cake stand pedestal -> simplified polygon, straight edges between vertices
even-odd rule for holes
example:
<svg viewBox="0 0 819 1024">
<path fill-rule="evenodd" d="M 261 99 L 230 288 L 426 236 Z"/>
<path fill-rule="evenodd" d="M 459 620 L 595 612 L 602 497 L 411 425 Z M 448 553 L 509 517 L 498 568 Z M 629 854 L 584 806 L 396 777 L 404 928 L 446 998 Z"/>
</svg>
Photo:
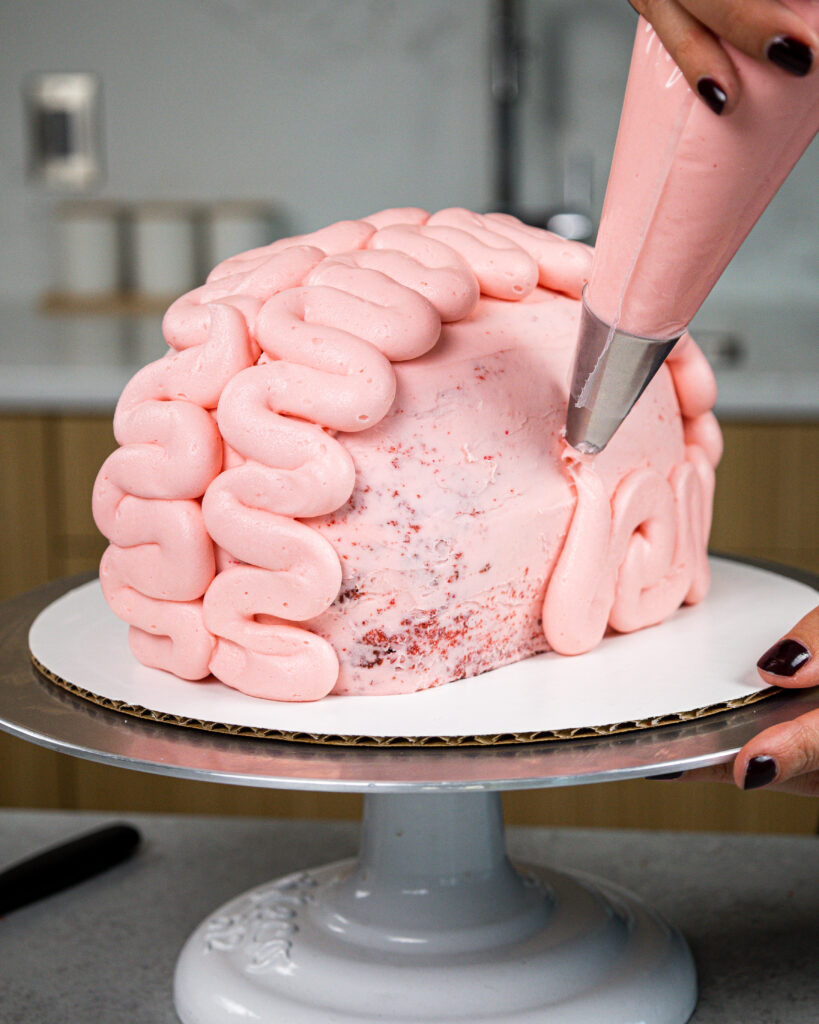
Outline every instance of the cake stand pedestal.
<svg viewBox="0 0 819 1024">
<path fill-rule="evenodd" d="M 183 1024 L 225 1024 L 236 1021 L 279 1021 L 295 1024 L 468 1021 L 501 1024 L 684 1024 L 697 1002 L 692 957 L 681 935 L 641 900 L 606 881 L 508 861 L 505 850 L 499 791 L 620 780 L 726 762 L 758 731 L 819 706 L 819 690 L 785 692 L 730 712 L 671 726 L 572 741 L 490 747 L 410 748 L 329 747 L 227 736 L 144 721 L 93 705 L 53 686 L 28 664 L 27 629 L 37 612 L 77 583 L 77 579 L 47 586 L 6 604 L 0 628 L 0 727 L 20 737 L 65 753 L 141 771 L 227 783 L 294 789 L 364 792 L 365 804 L 360 855 L 357 859 L 302 871 L 249 891 L 216 911 L 195 930 L 179 956 L 175 979 L 175 1004 Z"/>
<path fill-rule="evenodd" d="M 636 897 L 598 879 L 521 864 L 512 865 L 506 856 L 499 793 L 481 791 L 456 793 L 374 794 L 366 796 L 359 858 L 288 876 L 242 895 L 201 924 L 184 947 L 176 968 L 175 1003 L 184 1024 L 218 1024 L 235 1019 L 294 1022 L 438 1022 L 449 1021 L 577 1024 L 592 1022 L 685 1022 L 697 1001 L 693 960 L 682 936 Z"/>
</svg>

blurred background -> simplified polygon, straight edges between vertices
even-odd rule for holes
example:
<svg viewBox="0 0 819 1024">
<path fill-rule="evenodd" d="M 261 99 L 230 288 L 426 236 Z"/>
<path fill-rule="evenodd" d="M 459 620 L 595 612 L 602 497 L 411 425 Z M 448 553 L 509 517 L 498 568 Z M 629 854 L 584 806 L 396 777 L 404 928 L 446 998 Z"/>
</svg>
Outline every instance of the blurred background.
<svg viewBox="0 0 819 1024">
<path fill-rule="evenodd" d="M 158 324 L 171 297 L 199 283 L 214 262 L 245 248 L 390 206 L 500 208 L 564 234 L 593 241 L 612 153 L 636 19 L 626 0 L 179 0 L 37 0 L 0 0 L 0 408 L 0 515 L 12 540 L 0 549 L 0 596 L 10 597 L 49 579 L 95 567 L 104 545 L 90 518 L 90 491 L 97 469 L 114 444 L 109 422 L 118 393 L 136 369 L 165 350 Z M 712 548 L 819 571 L 819 248 L 819 146 L 813 143 L 694 322 L 696 334 L 717 372 L 726 454 L 719 472 Z M 358 814 L 356 797 L 257 791 L 168 780 L 75 761 L 0 735 L 0 805 L 341 816 Z M 505 796 L 510 822 L 816 832 L 816 802 L 767 794 L 738 794 L 725 787 L 682 786 L 634 783 Z M 776 637 L 758 637 L 749 645 L 756 656 Z"/>
</svg>

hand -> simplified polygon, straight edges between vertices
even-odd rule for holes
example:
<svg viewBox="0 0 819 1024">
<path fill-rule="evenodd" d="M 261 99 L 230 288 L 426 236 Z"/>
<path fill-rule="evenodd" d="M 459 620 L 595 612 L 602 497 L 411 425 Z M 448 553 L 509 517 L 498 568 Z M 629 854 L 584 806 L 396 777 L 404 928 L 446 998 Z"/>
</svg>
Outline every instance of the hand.
<svg viewBox="0 0 819 1024">
<path fill-rule="evenodd" d="M 688 781 L 715 781 L 732 782 L 742 789 L 756 789 L 764 786 L 768 789 L 810 796 L 819 796 L 819 710 L 813 710 L 796 719 L 766 729 L 744 746 L 733 763 L 685 772 L 682 777 Z M 757 665 L 764 682 L 784 688 L 804 688 L 819 685 L 819 607 L 811 612 L 762 656 Z"/>
<path fill-rule="evenodd" d="M 755 59 L 775 65 L 783 71 L 801 77 L 807 75 L 819 62 L 819 34 L 793 11 L 778 0 L 629 0 L 632 6 L 650 22 L 692 88 L 716 114 L 729 114 L 736 106 L 741 96 L 741 86 L 734 63 L 722 43 L 726 43 Z"/>
</svg>

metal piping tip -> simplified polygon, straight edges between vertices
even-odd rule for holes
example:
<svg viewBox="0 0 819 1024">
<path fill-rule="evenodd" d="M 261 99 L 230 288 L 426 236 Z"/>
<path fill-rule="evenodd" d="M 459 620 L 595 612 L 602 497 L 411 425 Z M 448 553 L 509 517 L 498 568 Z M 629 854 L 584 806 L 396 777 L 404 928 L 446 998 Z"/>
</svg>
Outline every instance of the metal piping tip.
<svg viewBox="0 0 819 1024">
<path fill-rule="evenodd" d="M 567 414 L 566 439 L 570 445 L 583 454 L 597 454 L 605 447 L 652 379 L 680 337 L 664 340 L 642 337 L 617 330 L 597 317 L 588 306 L 585 289 Z"/>
</svg>

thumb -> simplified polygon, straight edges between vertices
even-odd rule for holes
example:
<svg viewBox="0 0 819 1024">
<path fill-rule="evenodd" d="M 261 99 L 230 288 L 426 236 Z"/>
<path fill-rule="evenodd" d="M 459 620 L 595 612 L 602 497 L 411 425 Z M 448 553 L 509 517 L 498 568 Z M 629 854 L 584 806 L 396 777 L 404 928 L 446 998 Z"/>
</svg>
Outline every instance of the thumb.
<svg viewBox="0 0 819 1024">
<path fill-rule="evenodd" d="M 763 731 L 746 744 L 738 754 L 733 767 L 733 779 L 740 788 L 751 789 L 767 786 L 804 795 L 819 796 L 819 710 L 814 710 L 788 722 L 784 722 Z"/>
<path fill-rule="evenodd" d="M 772 685 L 801 688 L 819 685 L 819 606 L 805 616 L 767 651 L 762 656 L 756 664 L 763 681 Z"/>
</svg>

